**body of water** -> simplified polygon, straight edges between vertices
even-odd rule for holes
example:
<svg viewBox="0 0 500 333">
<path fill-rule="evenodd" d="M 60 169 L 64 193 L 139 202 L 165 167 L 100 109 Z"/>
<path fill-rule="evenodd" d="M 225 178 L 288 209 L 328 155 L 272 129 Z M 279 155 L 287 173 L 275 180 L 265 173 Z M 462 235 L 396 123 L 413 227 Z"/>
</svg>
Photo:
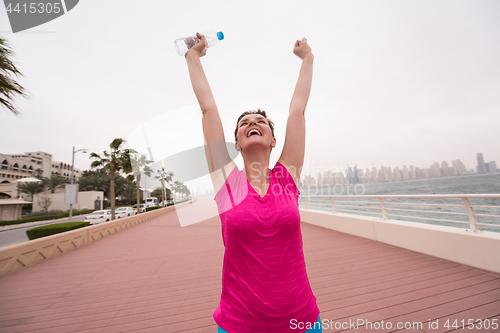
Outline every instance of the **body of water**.
<svg viewBox="0 0 500 333">
<path fill-rule="evenodd" d="M 316 195 L 414 195 L 437 194 L 500 194 L 500 173 L 495 174 L 477 175 L 405 181 L 390 182 L 371 184 L 363 184 L 317 188 L 301 188 L 301 196 L 306 197 Z M 461 199 L 412 199 L 402 198 L 400 199 L 383 199 L 389 211 L 389 217 L 393 219 L 452 226 L 467 229 L 469 228 L 467 211 Z M 346 199 L 334 199 L 337 211 L 343 213 L 367 215 L 378 218 L 382 216 L 380 202 L 376 199 Z M 499 208 L 484 208 L 480 207 L 474 208 L 475 214 L 500 215 L 500 198 L 494 199 L 470 199 L 470 203 L 474 206 L 496 206 Z M 491 231 L 500 232 L 500 222 L 500 218 L 477 216 L 478 223 L 492 224 L 499 226 L 480 225 L 479 229 Z M 332 206 L 329 199 L 312 199 L 308 200 L 308 208 L 332 211 Z M 466 223 L 457 223 L 444 221 L 424 220 L 429 218 L 434 219 L 460 221 Z M 399 209 L 421 210 L 426 212 L 415 212 L 399 211 Z M 301 207 L 303 207 L 303 201 L 299 200 Z M 449 206 L 432 206 L 434 205 L 451 205 Z M 394 215 L 403 215 L 403 217 Z"/>
</svg>

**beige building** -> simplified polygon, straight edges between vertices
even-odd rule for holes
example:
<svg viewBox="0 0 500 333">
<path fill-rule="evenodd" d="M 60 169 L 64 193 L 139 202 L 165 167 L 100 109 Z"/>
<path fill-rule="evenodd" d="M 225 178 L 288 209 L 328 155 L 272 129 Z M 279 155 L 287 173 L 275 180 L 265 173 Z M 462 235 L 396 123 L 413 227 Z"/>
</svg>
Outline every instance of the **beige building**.
<svg viewBox="0 0 500 333">
<path fill-rule="evenodd" d="M 451 162 L 456 171 L 456 174 L 460 175 L 465 173 L 467 170 L 465 166 L 461 161 L 462 160 L 455 160 Z"/>
<path fill-rule="evenodd" d="M 377 171 L 376 167 L 372 167 L 371 172 L 371 178 L 373 182 L 379 181 L 378 180 L 379 177 L 377 177 Z"/>
<path fill-rule="evenodd" d="M 399 167 L 395 167 L 393 171 L 393 180 L 399 181 L 403 179 L 401 169 L 400 171 Z"/>
<path fill-rule="evenodd" d="M 334 185 L 347 185 L 347 180 L 342 172 L 338 172 L 333 174 Z"/>
<path fill-rule="evenodd" d="M 333 186 L 334 184 L 333 176 L 332 175 L 332 171 L 328 170 L 324 172 L 324 184 L 328 186 Z"/>
<path fill-rule="evenodd" d="M 412 165 L 410 165 L 410 178 L 413 179 L 417 179 L 417 175 L 415 167 Z"/>
<path fill-rule="evenodd" d="M 407 167 L 408 166 L 404 165 L 401 172 L 402 172 L 402 179 L 405 180 L 409 180 L 410 178 L 410 172 Z"/>
<path fill-rule="evenodd" d="M 322 173 L 317 173 L 317 178 L 316 182 L 318 187 L 322 187 L 323 185 L 323 178 L 321 174 Z"/>
<path fill-rule="evenodd" d="M 382 166 L 380 167 L 379 178 L 380 178 L 387 182 L 388 181 L 392 180 L 392 175 L 391 168 L 389 167 Z"/>
<path fill-rule="evenodd" d="M 24 154 L 4 154 L 0 153 L 0 198 L 12 198 L 17 197 L 17 181 L 24 178 L 49 178 L 53 175 L 58 175 L 65 179 L 70 180 L 71 176 L 71 164 L 52 160 L 52 154 L 40 151 L 28 152 Z M 73 178 L 78 179 L 81 175 L 81 171 L 75 168 Z M 20 193 L 21 197 L 26 196 Z"/>
<path fill-rule="evenodd" d="M 430 169 L 428 168 L 423 168 L 422 171 L 423 177 L 426 178 L 430 178 L 431 176 Z"/>
<path fill-rule="evenodd" d="M 430 171 L 430 177 L 441 177 L 442 175 L 442 173 L 441 168 L 437 162 L 436 162 L 429 167 Z"/>
<path fill-rule="evenodd" d="M 363 180 L 364 178 L 364 183 L 373 183 L 374 181 L 374 179 L 372 179 L 369 168 L 366 168 L 365 171 L 364 176 Z"/>
<path fill-rule="evenodd" d="M 314 178 L 309 175 L 308 174 L 305 178 L 304 183 L 305 187 L 314 187 L 316 186 L 316 182 Z"/>
</svg>

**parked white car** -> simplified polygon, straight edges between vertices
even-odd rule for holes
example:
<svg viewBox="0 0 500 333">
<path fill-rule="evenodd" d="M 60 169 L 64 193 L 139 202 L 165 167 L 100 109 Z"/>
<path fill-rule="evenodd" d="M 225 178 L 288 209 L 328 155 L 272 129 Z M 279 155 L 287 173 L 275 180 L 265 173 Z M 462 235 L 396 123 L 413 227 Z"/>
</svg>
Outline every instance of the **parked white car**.
<svg viewBox="0 0 500 333">
<path fill-rule="evenodd" d="M 129 216 L 136 215 L 137 213 L 138 212 L 131 207 L 120 207 L 115 210 L 115 214 L 116 218 L 128 217 Z"/>
<path fill-rule="evenodd" d="M 85 222 L 90 222 L 91 225 L 96 224 L 107 222 L 111 220 L 111 210 L 99 210 L 93 212 L 85 217 Z"/>
<path fill-rule="evenodd" d="M 140 204 L 139 212 L 142 213 L 146 211 L 146 205 L 144 204 Z M 137 211 L 137 204 L 135 204 L 133 208 L 133 209 Z"/>
</svg>

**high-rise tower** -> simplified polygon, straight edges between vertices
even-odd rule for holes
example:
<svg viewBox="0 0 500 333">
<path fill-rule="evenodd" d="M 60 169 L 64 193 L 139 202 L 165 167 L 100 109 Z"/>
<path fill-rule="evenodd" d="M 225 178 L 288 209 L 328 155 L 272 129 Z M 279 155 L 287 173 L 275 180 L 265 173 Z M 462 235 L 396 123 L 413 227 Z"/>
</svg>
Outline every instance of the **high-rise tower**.
<svg viewBox="0 0 500 333">
<path fill-rule="evenodd" d="M 476 169 L 477 173 L 481 174 L 486 173 L 486 169 L 483 156 L 482 153 L 478 153 L 477 156 L 477 161 L 478 163 Z"/>
</svg>

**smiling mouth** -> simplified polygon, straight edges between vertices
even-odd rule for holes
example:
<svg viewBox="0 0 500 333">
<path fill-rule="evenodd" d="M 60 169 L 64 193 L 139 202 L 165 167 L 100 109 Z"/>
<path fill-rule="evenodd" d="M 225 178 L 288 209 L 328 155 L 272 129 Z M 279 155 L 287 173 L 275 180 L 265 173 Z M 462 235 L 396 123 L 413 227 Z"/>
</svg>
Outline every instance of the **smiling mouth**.
<svg viewBox="0 0 500 333">
<path fill-rule="evenodd" d="M 252 129 L 252 131 L 251 129 L 247 135 L 247 138 L 255 135 L 259 136 L 263 136 L 262 135 L 257 129 Z"/>
</svg>

